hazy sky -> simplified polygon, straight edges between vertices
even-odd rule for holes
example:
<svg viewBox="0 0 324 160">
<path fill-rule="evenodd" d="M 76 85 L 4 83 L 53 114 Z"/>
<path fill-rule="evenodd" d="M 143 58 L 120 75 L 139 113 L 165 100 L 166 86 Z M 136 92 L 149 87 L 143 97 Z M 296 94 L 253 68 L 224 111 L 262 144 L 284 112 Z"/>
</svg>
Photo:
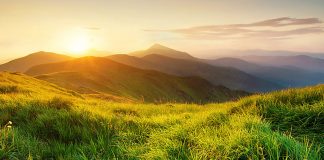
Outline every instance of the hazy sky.
<svg viewBox="0 0 324 160">
<path fill-rule="evenodd" d="M 104 0 L 0 0 L 0 60 L 22 56 L 40 50 L 50 51 L 63 53 L 90 48 L 115 52 L 124 52 L 146 48 L 156 42 L 177 49 L 189 52 L 199 57 L 212 56 L 223 50 L 235 50 L 256 49 L 324 52 L 324 26 L 322 22 L 324 18 L 324 0 L 190 0 L 120 0 L 116 1 Z"/>
</svg>

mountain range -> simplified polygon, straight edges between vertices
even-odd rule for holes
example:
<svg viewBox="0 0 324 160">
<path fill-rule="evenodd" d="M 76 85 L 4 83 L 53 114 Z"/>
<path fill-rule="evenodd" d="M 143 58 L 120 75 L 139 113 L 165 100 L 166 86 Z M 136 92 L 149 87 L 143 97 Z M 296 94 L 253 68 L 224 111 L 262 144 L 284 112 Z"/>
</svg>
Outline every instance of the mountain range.
<svg viewBox="0 0 324 160">
<path fill-rule="evenodd" d="M 298 68 L 313 72 L 320 72 L 324 73 L 324 59 L 321 59 L 312 57 L 305 55 L 298 55 L 296 56 L 246 56 L 242 57 L 242 59 L 250 62 L 262 65 L 269 66 L 285 67 L 285 66 Z"/>
<path fill-rule="evenodd" d="M 191 56 L 189 53 L 179 51 L 157 44 L 155 44 L 147 49 L 126 54 L 115 54 L 105 57 L 89 57 L 75 58 L 60 54 L 48 52 L 37 52 L 21 58 L 16 59 L 4 64 L 0 65 L 0 71 L 21 72 L 75 91 L 84 94 L 104 95 L 124 97 L 138 101 L 155 102 L 163 101 L 176 102 L 216 102 L 239 98 L 249 94 L 246 92 L 266 92 L 279 89 L 293 87 L 300 87 L 324 83 L 324 60 L 322 59 L 304 55 L 295 56 L 243 56 L 239 58 L 227 57 L 215 59 L 202 59 Z"/>
<path fill-rule="evenodd" d="M 246 56 L 292 56 L 305 55 L 316 58 L 323 59 L 324 59 L 324 53 L 317 52 L 319 53 L 313 52 L 300 52 L 296 51 L 278 50 L 264 50 L 256 49 L 254 50 L 221 50 L 217 52 L 218 58 L 223 57 L 228 57 L 230 54 L 232 58 L 233 57 L 240 58 Z"/>
<path fill-rule="evenodd" d="M 179 76 L 198 76 L 203 78 L 209 81 L 215 85 L 223 85 L 229 88 L 234 89 L 244 90 L 252 92 L 261 92 L 268 91 L 276 89 L 280 89 L 279 85 L 267 81 L 248 74 L 237 69 L 229 67 L 219 67 L 210 65 L 202 62 L 198 60 L 193 60 L 173 58 L 161 55 L 155 54 L 149 54 L 149 55 L 139 58 L 126 55 L 109 56 L 108 58 L 119 62 L 128 65 L 145 69 L 151 69 Z"/>
<path fill-rule="evenodd" d="M 285 87 L 300 87 L 319 84 L 324 82 L 324 74 L 320 72 L 315 72 L 318 70 L 308 70 L 296 67 L 296 66 L 283 65 L 281 66 L 274 63 L 267 62 L 269 63 L 266 66 L 261 63 L 256 64 L 256 63 L 246 61 L 241 59 L 235 58 L 225 57 L 227 58 L 222 58 L 214 60 L 208 60 L 207 63 L 217 66 L 233 67 L 241 70 L 252 75 L 254 75 L 263 79 L 266 79 L 270 81 L 275 82 Z M 263 57 L 266 59 L 268 57 Z"/>
<path fill-rule="evenodd" d="M 105 58 L 95 57 L 85 57 L 68 61 L 35 66 L 28 70 L 26 74 L 35 76 L 40 79 L 48 81 L 63 87 L 83 93 L 90 93 L 101 92 L 119 96 L 122 97 L 133 98 L 149 102 L 157 102 L 161 101 L 176 102 L 201 102 L 224 101 L 237 98 L 237 96 L 247 95 L 247 93 L 242 91 L 233 91 L 221 86 L 214 86 L 207 81 L 199 77 L 178 77 L 151 70 L 144 70 L 128 66 Z"/>
</svg>

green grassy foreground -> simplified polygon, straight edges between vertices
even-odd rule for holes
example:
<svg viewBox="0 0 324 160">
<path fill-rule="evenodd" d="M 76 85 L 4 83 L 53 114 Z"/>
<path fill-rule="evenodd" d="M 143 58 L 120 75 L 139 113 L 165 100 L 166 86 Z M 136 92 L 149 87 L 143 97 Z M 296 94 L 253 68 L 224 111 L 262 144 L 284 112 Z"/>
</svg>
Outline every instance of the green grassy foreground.
<svg viewBox="0 0 324 160">
<path fill-rule="evenodd" d="M 63 89 L 52 84 L 19 74 L 0 73 L 0 159 L 265 159 L 321 159 L 324 155 L 323 149 L 324 145 L 324 89 L 324 85 L 301 89 L 295 89 L 248 97 L 235 102 L 202 105 L 188 104 L 163 104 L 159 105 L 151 104 L 123 103 L 110 102 L 88 97 Z"/>
</svg>

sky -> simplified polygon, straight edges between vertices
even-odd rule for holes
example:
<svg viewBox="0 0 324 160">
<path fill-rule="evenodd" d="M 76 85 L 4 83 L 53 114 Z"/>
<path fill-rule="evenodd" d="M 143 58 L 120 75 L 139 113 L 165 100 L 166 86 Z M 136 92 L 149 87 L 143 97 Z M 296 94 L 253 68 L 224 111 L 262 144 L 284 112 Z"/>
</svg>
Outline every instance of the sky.
<svg viewBox="0 0 324 160">
<path fill-rule="evenodd" d="M 23 56 L 38 51 L 48 51 L 60 53 L 81 54 L 84 50 L 91 49 L 116 53 L 126 53 L 131 51 L 144 49 L 155 43 L 159 43 L 166 46 L 190 53 L 197 57 L 213 57 L 225 50 L 249 50 L 253 49 L 298 51 L 309 52 L 324 52 L 324 0 L 318 0 L 185 0 L 120 0 L 116 1 L 102 0 L 0 0 L 0 60 L 10 59 Z"/>
</svg>

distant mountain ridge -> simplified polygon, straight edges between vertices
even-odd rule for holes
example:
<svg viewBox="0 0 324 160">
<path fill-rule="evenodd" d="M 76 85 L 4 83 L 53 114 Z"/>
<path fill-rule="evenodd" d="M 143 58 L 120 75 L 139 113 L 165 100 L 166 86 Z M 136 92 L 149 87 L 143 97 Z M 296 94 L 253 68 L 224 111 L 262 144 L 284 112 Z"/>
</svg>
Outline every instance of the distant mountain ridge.
<svg viewBox="0 0 324 160">
<path fill-rule="evenodd" d="M 208 59 L 208 63 L 214 65 L 218 66 L 233 67 L 239 69 L 243 71 L 261 78 L 266 79 L 273 82 L 276 82 L 286 87 L 300 87 L 319 84 L 320 83 L 324 83 L 324 73 L 309 71 L 300 68 L 289 66 L 266 66 L 259 64 L 257 64 L 236 58 L 219 58 L 221 59 L 209 60 Z"/>
<path fill-rule="evenodd" d="M 227 50 L 219 51 L 219 53 L 216 53 L 220 56 L 214 58 L 229 57 L 227 56 L 238 58 L 246 56 L 291 56 L 306 55 L 315 58 L 324 59 L 324 53 L 318 52 L 306 52 L 298 51 L 280 50 L 264 50 L 256 49 L 254 50 Z"/>
<path fill-rule="evenodd" d="M 282 66 L 290 66 L 314 72 L 320 72 L 324 73 L 324 59 L 321 59 L 312 57 L 305 55 L 298 55 L 294 56 L 245 56 L 241 59 L 251 62 L 262 65 L 279 67 Z"/>
<path fill-rule="evenodd" d="M 227 57 L 222 57 L 224 58 L 212 59 L 207 59 L 203 61 L 209 64 L 218 66 L 231 67 L 236 68 L 249 73 L 250 72 L 252 72 L 262 66 L 237 58 Z"/>
<path fill-rule="evenodd" d="M 72 59 L 72 57 L 60 54 L 58 54 L 50 52 L 45 52 L 41 51 L 39 52 L 33 53 L 24 57 L 13 60 L 4 64 L 0 65 L 0 71 L 20 72 L 24 72 L 28 70 L 31 67 L 36 65 L 49 63 L 63 61 Z"/>
</svg>

